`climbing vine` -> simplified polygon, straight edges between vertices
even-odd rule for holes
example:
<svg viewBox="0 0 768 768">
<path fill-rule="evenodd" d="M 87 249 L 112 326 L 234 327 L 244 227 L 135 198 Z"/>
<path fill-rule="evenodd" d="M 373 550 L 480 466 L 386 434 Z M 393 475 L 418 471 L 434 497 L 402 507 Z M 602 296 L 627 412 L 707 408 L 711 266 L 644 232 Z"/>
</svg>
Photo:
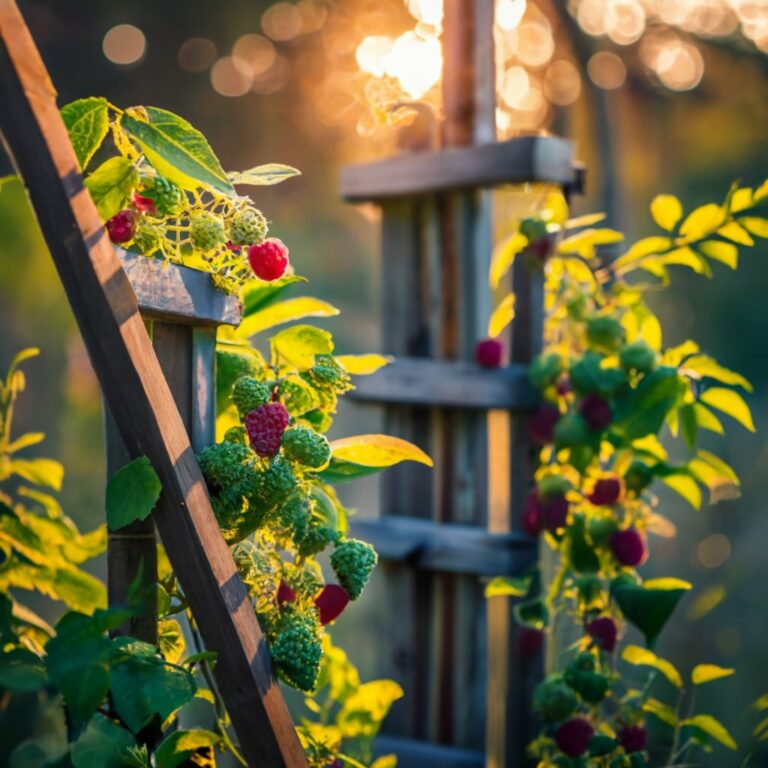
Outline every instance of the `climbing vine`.
<svg viewBox="0 0 768 768">
<path fill-rule="evenodd" d="M 605 245 L 614 250 L 625 238 L 613 229 L 595 227 L 604 217 L 600 214 L 569 220 L 566 202 L 554 193 L 539 215 L 524 219 L 495 252 L 489 279 L 496 289 L 516 258 L 526 258 L 531 269 L 542 270 L 545 289 L 544 351 L 531 365 L 530 380 L 542 397 L 541 409 L 530 419 L 527 431 L 540 456 L 534 486 L 524 504 L 522 525 L 530 535 L 542 537 L 555 563 L 541 578 L 495 579 L 487 594 L 523 597 L 514 609 L 519 626 L 520 652 L 530 657 L 540 652 L 546 638 L 550 663 L 547 677 L 535 690 L 532 706 L 542 720 L 542 732 L 528 747 L 540 768 L 636 768 L 647 765 L 690 766 L 694 749 L 737 748 L 725 725 L 694 708 L 694 688 L 735 673 L 712 664 L 698 664 L 687 682 L 670 662 L 653 653 L 656 641 L 690 584 L 674 577 L 645 579 L 637 569 L 649 559 L 648 535 L 674 536 L 674 526 L 665 516 L 654 485 L 661 482 L 698 509 L 705 488 L 714 502 L 738 496 L 739 480 L 734 470 L 715 454 L 698 446 L 701 430 L 724 434 L 723 415 L 754 432 L 751 413 L 742 393 L 752 391 L 746 378 L 722 365 L 690 340 L 673 347 L 663 346 L 662 327 L 647 299 L 670 282 L 670 267 L 681 266 L 712 278 L 714 262 L 736 270 L 740 248 L 768 235 L 768 182 L 756 189 L 733 186 L 722 204 L 706 204 L 685 215 L 680 200 L 666 194 L 654 198 L 650 211 L 661 232 L 634 243 L 616 258 L 605 257 Z M 491 318 L 491 335 L 498 336 L 513 316 L 514 296 L 508 293 Z M 674 462 L 661 438 L 681 439 L 688 459 Z M 626 641 L 630 625 L 644 637 L 645 647 Z"/>
</svg>

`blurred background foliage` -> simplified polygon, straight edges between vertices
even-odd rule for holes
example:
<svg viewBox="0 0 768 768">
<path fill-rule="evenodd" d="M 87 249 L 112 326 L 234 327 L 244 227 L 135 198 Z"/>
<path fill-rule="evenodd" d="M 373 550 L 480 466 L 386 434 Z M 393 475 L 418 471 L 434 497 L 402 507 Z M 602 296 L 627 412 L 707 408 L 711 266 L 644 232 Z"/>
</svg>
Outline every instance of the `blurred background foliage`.
<svg viewBox="0 0 768 768">
<path fill-rule="evenodd" d="M 64 102 L 91 94 L 104 95 L 118 105 L 153 104 L 182 114 L 207 135 L 227 170 L 278 161 L 301 168 L 303 177 L 258 192 L 255 199 L 272 222 L 272 232 L 287 242 L 299 271 L 310 278 L 313 293 L 338 305 L 343 315 L 332 323 L 340 351 L 357 352 L 380 349 L 377 278 L 388 257 L 377 258 L 377 212 L 372 208 L 346 206 L 336 193 L 340 165 L 432 143 L 439 102 L 440 8 L 435 0 L 303 0 L 299 2 L 167 0 L 161 2 L 25 0 L 21 5 Z M 588 168 L 586 196 L 575 201 L 575 212 L 607 209 L 610 225 L 626 228 L 629 238 L 641 237 L 651 226 L 647 203 L 657 191 L 678 194 L 687 208 L 721 198 L 733 179 L 755 186 L 768 176 L 768 4 L 763 0 L 572 0 L 499 0 L 496 33 L 499 89 L 498 134 L 501 139 L 523 132 L 550 130 L 572 137 Z M 721 268 L 713 281 L 681 273 L 657 302 L 671 346 L 693 335 L 718 361 L 744 373 L 756 387 L 751 400 L 758 434 L 735 431 L 721 454 L 743 477 L 743 498 L 693 511 L 671 495 L 661 501 L 680 529 L 676 539 L 655 540 L 651 569 L 692 580 L 697 586 L 663 636 L 658 651 L 685 670 L 700 660 L 739 668 L 736 676 L 704 691 L 700 708 L 722 719 L 748 751 L 753 718 L 748 704 L 768 689 L 768 603 L 763 586 L 768 538 L 768 371 L 765 246 L 747 251 L 737 274 Z M 0 368 L 23 346 L 41 346 L 44 356 L 28 364 L 29 393 L 19 402 L 18 429 L 47 431 L 46 450 L 66 465 L 63 506 L 84 530 L 102 522 L 104 464 L 99 391 L 56 275 L 18 184 L 0 190 Z M 389 663 L 375 657 L 365 639 L 386 631 L 390 618 L 377 614 L 376 583 L 366 606 L 335 632 L 366 678 L 388 672 Z M 377 413 L 349 405 L 333 429 L 338 436 L 376 430 Z M 345 488 L 347 501 L 364 515 L 376 513 L 376 484 L 373 480 Z M 0 158 L 0 176 L 11 170 L 7 158 Z M 709 765 L 724 766 L 721 752 Z"/>
</svg>

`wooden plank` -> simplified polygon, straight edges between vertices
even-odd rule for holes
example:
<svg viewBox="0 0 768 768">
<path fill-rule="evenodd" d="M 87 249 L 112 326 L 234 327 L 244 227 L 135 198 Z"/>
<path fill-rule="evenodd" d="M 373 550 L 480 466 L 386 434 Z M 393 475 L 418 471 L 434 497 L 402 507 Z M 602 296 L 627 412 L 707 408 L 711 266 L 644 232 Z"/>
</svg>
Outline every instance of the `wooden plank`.
<svg viewBox="0 0 768 768">
<path fill-rule="evenodd" d="M 184 322 L 198 326 L 211 325 L 238 325 L 242 315 L 242 308 L 236 296 L 226 294 L 214 287 L 210 274 L 158 259 L 153 259 L 118 248 L 117 252 L 135 293 L 139 305 L 144 316 L 180 323 Z"/>
<path fill-rule="evenodd" d="M 405 563 L 414 569 L 486 577 L 501 575 L 513 576 L 521 574 L 537 560 L 537 541 L 523 533 L 494 534 L 479 526 L 454 523 L 444 523 L 389 514 L 374 520 L 351 520 L 351 533 L 373 543 L 382 559 Z"/>
<path fill-rule="evenodd" d="M 379 735 L 374 742 L 374 753 L 376 757 L 394 753 L 398 756 L 397 768 L 485 768 L 485 755 L 480 751 L 442 745 L 411 739 L 400 738 L 386 735 Z"/>
<path fill-rule="evenodd" d="M 520 183 L 539 182 L 550 182 L 574 187 L 583 177 L 574 161 L 573 142 L 554 136 L 525 136 L 504 141 L 463 147 L 450 147 L 437 152 L 415 152 L 368 164 L 346 167 L 341 172 L 341 194 L 348 201 L 369 201 Z"/>
<path fill-rule="evenodd" d="M 154 517 L 170 559 L 199 624 L 207 648 L 218 653 L 217 682 L 249 766 L 306 766 L 304 754 L 272 671 L 269 655 L 252 607 L 229 550 L 220 533 L 189 440 L 141 318 L 135 296 L 82 180 L 75 155 L 55 101 L 55 89 L 14 0 L 0 0 L 0 134 L 27 189 L 110 409 L 116 421 L 130 457 L 147 455 L 161 479 L 163 490 Z"/>
<path fill-rule="evenodd" d="M 356 380 L 356 389 L 350 394 L 354 399 L 378 403 L 420 405 L 474 410 L 479 409 L 504 409 L 516 411 L 530 411 L 536 408 L 539 402 L 539 396 L 529 383 L 527 365 L 514 365 L 497 369 L 483 369 L 474 363 L 463 360 L 446 360 L 423 358 L 397 358 L 393 363 L 374 374 Z"/>
</svg>

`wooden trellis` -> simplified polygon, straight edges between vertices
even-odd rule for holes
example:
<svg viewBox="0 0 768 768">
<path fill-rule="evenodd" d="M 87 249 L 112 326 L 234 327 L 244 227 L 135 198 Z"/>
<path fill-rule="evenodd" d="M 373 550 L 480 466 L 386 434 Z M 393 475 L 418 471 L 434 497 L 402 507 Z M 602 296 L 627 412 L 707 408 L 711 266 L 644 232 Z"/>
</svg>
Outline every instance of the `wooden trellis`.
<svg viewBox="0 0 768 768">
<path fill-rule="evenodd" d="M 532 459 L 521 419 L 537 402 L 528 384 L 527 366 L 540 348 L 543 316 L 541 276 L 519 259 L 511 277 L 518 304 L 510 336 L 510 364 L 501 370 L 481 370 L 474 362 L 475 343 L 486 336 L 491 302 L 487 276 L 494 235 L 492 187 L 502 199 L 510 185 L 559 187 L 567 192 L 580 185 L 581 173 L 573 161 L 573 144 L 560 138 L 535 136 L 496 143 L 492 0 L 445 0 L 442 150 L 404 155 L 373 164 L 348 168 L 342 173 L 341 193 L 350 202 L 374 202 L 381 205 L 383 258 L 382 317 L 384 352 L 395 355 L 395 364 L 360 382 L 354 396 L 359 400 L 383 405 L 386 431 L 416 442 L 435 458 L 434 472 L 418 466 L 400 466 L 384 477 L 379 520 L 353 523 L 355 532 L 375 544 L 384 562 L 390 632 L 378 640 L 374 651 L 383 662 L 379 672 L 393 673 L 407 692 L 378 742 L 380 751 L 398 753 L 400 768 L 520 768 L 533 727 L 530 705 L 532 688 L 541 674 L 541 663 L 518 658 L 509 600 L 483 598 L 483 577 L 520 575 L 538 560 L 538 542 L 521 532 L 522 502 L 532 480 Z M 539 200 L 533 189 L 528 201 L 532 211 Z"/>
</svg>

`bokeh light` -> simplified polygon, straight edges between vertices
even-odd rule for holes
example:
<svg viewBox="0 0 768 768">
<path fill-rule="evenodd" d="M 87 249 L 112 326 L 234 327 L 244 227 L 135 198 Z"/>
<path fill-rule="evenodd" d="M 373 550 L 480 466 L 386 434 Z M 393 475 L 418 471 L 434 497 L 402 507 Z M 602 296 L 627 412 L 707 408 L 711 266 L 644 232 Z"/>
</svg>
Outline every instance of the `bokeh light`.
<svg viewBox="0 0 768 768">
<path fill-rule="evenodd" d="M 146 39 L 144 33 L 136 26 L 129 24 L 121 24 L 113 27 L 106 33 L 103 39 L 103 52 L 106 58 L 113 63 L 121 65 L 128 65 L 136 63 L 142 59 L 146 51 Z"/>
<path fill-rule="evenodd" d="M 587 70 L 590 78 L 597 86 L 606 90 L 611 90 L 619 88 L 624 84 L 627 76 L 627 69 L 622 59 L 611 51 L 601 51 L 592 55 L 588 61 Z"/>
<path fill-rule="evenodd" d="M 581 93 L 581 78 L 577 69 L 573 63 L 564 59 L 559 59 L 551 63 L 547 69 L 544 81 L 544 94 L 548 101 L 559 106 L 566 106 L 575 102 Z"/>
<path fill-rule="evenodd" d="M 286 2 L 278 2 L 267 9 L 261 19 L 262 28 L 265 34 L 274 41 L 288 41 L 299 35 L 302 31 L 302 13 L 296 5 Z"/>
<path fill-rule="evenodd" d="M 202 72 L 210 68 L 216 59 L 217 49 L 213 41 L 206 38 L 195 37 L 187 40 L 180 46 L 178 54 L 178 62 L 180 67 L 184 70 L 190 72 Z"/>
<path fill-rule="evenodd" d="M 233 47 L 232 53 L 233 57 L 241 62 L 240 67 L 245 63 L 249 67 L 251 75 L 255 77 L 266 73 L 275 63 L 277 56 L 277 51 L 273 43 L 264 36 L 257 34 L 247 34 L 240 37 Z"/>
<path fill-rule="evenodd" d="M 716 533 L 707 537 L 700 542 L 697 548 L 697 555 L 699 563 L 706 568 L 713 569 L 721 566 L 729 559 L 731 552 L 731 547 L 730 540 L 723 534 Z"/>
<path fill-rule="evenodd" d="M 245 60 L 228 55 L 217 60 L 211 70 L 211 84 L 215 91 L 221 95 L 228 97 L 237 97 L 242 96 L 249 92 L 253 83 L 253 74 L 248 64 Z"/>
</svg>

